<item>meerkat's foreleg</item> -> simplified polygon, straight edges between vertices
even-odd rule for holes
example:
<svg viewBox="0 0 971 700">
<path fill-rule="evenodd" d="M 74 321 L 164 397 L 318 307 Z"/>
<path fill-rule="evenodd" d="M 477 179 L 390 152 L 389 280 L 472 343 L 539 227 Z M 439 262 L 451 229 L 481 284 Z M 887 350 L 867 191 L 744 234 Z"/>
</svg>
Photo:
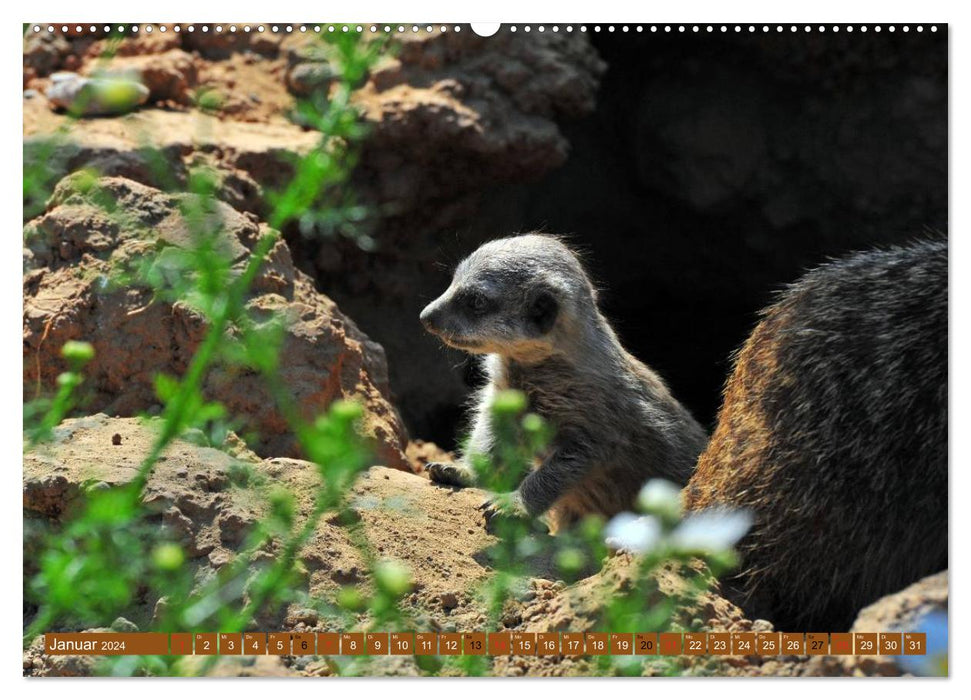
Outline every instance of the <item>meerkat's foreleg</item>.
<svg viewBox="0 0 971 700">
<path fill-rule="evenodd" d="M 517 490 L 510 494 L 498 494 L 485 501 L 482 506 L 487 522 L 497 515 L 533 517 L 543 514 L 558 500 L 583 479 L 590 468 L 591 452 L 583 447 L 581 443 L 568 442 L 562 443 L 549 454 L 540 467 L 529 474 L 522 482 Z"/>
</svg>

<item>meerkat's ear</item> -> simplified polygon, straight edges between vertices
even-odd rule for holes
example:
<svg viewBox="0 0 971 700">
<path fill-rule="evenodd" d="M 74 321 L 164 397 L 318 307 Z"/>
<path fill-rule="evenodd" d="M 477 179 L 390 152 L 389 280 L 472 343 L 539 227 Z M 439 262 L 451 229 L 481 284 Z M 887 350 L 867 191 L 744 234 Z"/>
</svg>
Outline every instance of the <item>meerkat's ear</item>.
<svg viewBox="0 0 971 700">
<path fill-rule="evenodd" d="M 545 287 L 531 291 L 527 299 L 526 318 L 531 328 L 539 335 L 549 332 L 555 323 L 559 312 L 559 304 L 553 292 Z"/>
</svg>

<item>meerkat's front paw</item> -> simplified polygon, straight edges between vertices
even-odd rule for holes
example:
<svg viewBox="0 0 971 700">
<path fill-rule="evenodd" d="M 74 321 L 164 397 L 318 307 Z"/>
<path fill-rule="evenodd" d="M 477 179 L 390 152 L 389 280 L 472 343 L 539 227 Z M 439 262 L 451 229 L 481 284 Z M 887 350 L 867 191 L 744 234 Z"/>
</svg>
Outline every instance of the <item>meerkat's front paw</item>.
<svg viewBox="0 0 971 700">
<path fill-rule="evenodd" d="M 434 462 L 430 462 L 424 467 L 432 481 L 439 484 L 454 486 L 461 488 L 471 486 L 474 481 L 473 476 L 465 466 L 459 464 L 455 464 Z"/>
<path fill-rule="evenodd" d="M 494 530 L 494 525 L 497 518 L 511 518 L 526 519 L 530 517 L 521 496 L 517 490 L 513 492 L 493 495 L 479 506 L 485 518 L 486 529 L 491 532 Z"/>
</svg>

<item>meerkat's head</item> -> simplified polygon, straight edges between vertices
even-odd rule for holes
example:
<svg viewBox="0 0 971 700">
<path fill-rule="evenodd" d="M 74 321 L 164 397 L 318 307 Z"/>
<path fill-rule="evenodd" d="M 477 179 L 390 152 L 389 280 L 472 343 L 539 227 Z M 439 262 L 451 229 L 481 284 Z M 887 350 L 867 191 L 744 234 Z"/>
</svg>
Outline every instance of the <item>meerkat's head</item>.
<svg viewBox="0 0 971 700">
<path fill-rule="evenodd" d="M 556 237 L 538 234 L 526 234 L 485 243 L 457 266 L 450 287 L 422 311 L 420 318 L 425 327 L 449 345 L 476 354 L 494 353 L 525 362 L 536 362 L 564 349 L 575 333 L 579 321 L 596 314 L 596 293 L 576 255 Z"/>
</svg>

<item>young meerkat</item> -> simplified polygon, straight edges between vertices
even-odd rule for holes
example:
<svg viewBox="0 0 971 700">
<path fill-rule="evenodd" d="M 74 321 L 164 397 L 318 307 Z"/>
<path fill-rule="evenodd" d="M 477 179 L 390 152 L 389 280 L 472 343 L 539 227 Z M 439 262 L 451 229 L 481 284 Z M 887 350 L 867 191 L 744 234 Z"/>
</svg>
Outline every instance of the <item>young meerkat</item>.
<svg viewBox="0 0 971 700">
<path fill-rule="evenodd" d="M 466 487 L 474 482 L 470 456 L 491 454 L 494 440 L 491 405 L 497 390 L 518 389 L 527 397 L 529 409 L 544 418 L 556 432 L 541 461 L 512 494 L 495 496 L 483 504 L 487 521 L 499 513 L 532 518 L 550 511 L 551 528 L 559 530 L 592 513 L 608 517 L 632 508 L 640 488 L 649 478 L 662 478 L 684 485 L 708 439 L 704 430 L 673 396 L 658 375 L 624 349 L 597 306 L 597 294 L 576 254 L 556 236 L 528 233 L 485 243 L 457 266 L 450 287 L 420 313 L 421 323 L 450 346 L 484 357 L 484 370 L 489 380 L 476 395 L 471 432 L 463 458 L 456 464 L 431 463 L 426 467 L 433 482 Z"/>
</svg>

